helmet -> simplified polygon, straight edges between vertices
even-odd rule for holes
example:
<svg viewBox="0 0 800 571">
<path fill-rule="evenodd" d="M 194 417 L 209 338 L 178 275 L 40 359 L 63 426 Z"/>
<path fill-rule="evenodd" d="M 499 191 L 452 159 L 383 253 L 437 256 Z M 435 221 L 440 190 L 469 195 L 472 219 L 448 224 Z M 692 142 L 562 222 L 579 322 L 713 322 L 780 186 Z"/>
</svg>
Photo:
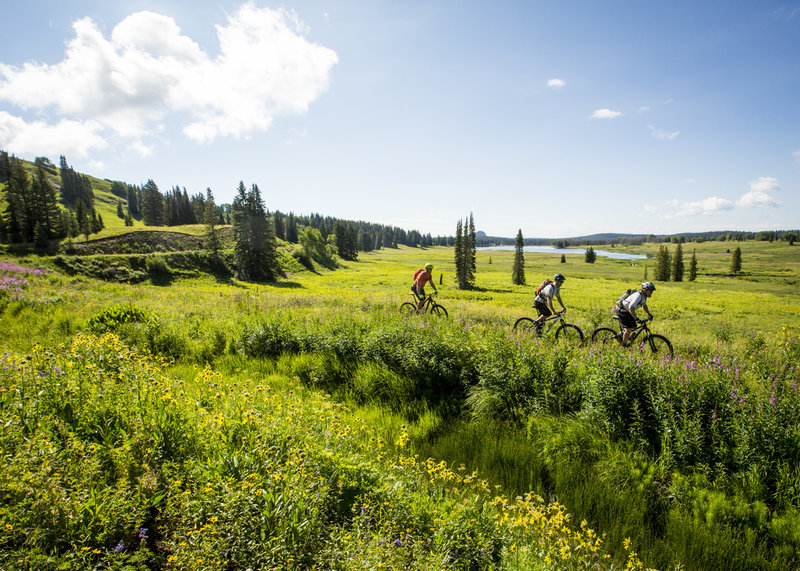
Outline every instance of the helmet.
<svg viewBox="0 0 800 571">
<path fill-rule="evenodd" d="M 432 270 L 434 266 L 433 265 L 432 263 L 427 263 L 424 265 L 424 269 L 427 270 Z"/>
<path fill-rule="evenodd" d="M 655 291 L 655 285 L 651 282 L 643 282 L 641 285 L 641 289 L 644 290 Z"/>
<path fill-rule="evenodd" d="M 566 279 L 564 275 L 560 273 L 556 273 L 554 276 L 554 281 L 565 281 Z"/>
</svg>

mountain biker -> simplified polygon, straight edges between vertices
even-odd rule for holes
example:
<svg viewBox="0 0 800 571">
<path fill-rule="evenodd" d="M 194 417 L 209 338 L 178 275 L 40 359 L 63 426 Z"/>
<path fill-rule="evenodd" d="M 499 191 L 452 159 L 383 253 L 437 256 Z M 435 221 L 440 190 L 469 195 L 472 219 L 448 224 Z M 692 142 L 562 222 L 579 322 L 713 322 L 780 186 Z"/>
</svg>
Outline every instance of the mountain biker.
<svg viewBox="0 0 800 571">
<path fill-rule="evenodd" d="M 435 292 L 439 293 L 433 281 L 432 273 L 433 265 L 432 263 L 426 263 L 423 268 L 418 269 L 414 274 L 414 281 L 411 288 L 418 298 L 418 310 L 421 310 L 424 304 L 426 296 L 424 289 L 426 283 L 430 282 Z"/>
<path fill-rule="evenodd" d="M 637 326 L 636 310 L 641 306 L 651 320 L 653 316 L 648 307 L 647 300 L 656 289 L 654 284 L 650 282 L 642 282 L 640 290 L 634 292 L 623 300 L 617 310 L 617 314 L 622 328 L 622 336 L 617 335 L 617 340 L 624 346 L 628 346 L 628 340 L 632 332 Z"/>
<path fill-rule="evenodd" d="M 566 308 L 560 296 L 560 287 L 566 279 L 564 275 L 560 273 L 556 273 L 553 278 L 553 282 L 542 288 L 534 299 L 534 308 L 538 311 L 539 315 L 534 322 L 534 327 L 541 328 L 544 321 L 555 312 L 553 305 L 553 297 L 555 296 L 565 312 Z"/>
</svg>

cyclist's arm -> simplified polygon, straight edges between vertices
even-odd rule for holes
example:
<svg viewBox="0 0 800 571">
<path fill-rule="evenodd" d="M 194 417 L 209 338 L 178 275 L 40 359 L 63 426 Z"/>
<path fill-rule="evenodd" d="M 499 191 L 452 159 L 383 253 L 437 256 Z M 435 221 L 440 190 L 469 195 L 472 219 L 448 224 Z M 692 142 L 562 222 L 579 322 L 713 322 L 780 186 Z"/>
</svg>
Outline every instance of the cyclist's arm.
<svg viewBox="0 0 800 571">
<path fill-rule="evenodd" d="M 653 316 L 648 307 L 646 303 L 645 302 L 642 306 L 649 317 L 651 319 L 653 319 Z"/>
<path fill-rule="evenodd" d="M 563 302 L 560 296 L 560 294 L 556 294 L 558 295 L 556 296 L 562 308 L 562 309 L 566 310 L 566 307 Z"/>
</svg>

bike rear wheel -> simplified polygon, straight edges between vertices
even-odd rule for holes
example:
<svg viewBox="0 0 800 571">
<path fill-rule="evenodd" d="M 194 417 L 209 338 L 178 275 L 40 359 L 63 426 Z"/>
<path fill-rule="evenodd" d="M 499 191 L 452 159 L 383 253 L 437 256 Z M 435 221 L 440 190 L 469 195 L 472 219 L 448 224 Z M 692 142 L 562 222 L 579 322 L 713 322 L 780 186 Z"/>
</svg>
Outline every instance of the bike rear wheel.
<svg viewBox="0 0 800 571">
<path fill-rule="evenodd" d="M 617 332 L 611 328 L 605 327 L 601 327 L 594 330 L 591 335 L 591 339 L 592 343 L 596 343 L 606 345 L 616 343 L 616 338 Z"/>
<path fill-rule="evenodd" d="M 410 302 L 403 302 L 400 307 L 400 312 L 405 315 L 412 314 L 417 314 L 417 305 Z"/>
<path fill-rule="evenodd" d="M 656 334 L 652 334 L 641 344 L 641 351 L 648 351 L 654 354 L 664 355 L 668 355 L 671 357 L 674 355 L 673 348 L 669 340 L 664 336 Z"/>
<path fill-rule="evenodd" d="M 448 317 L 448 313 L 444 307 L 438 304 L 433 304 L 431 307 L 431 313 L 434 315 L 441 317 Z"/>
<path fill-rule="evenodd" d="M 583 343 L 584 337 L 583 332 L 576 325 L 568 324 L 562 324 L 556 331 L 555 336 L 557 340 L 576 341 L 579 343 Z"/>
<path fill-rule="evenodd" d="M 541 331 L 540 324 L 536 322 L 532 319 L 527 317 L 522 317 L 517 320 L 514 324 L 514 330 L 524 332 L 535 336 L 539 336 Z"/>
</svg>

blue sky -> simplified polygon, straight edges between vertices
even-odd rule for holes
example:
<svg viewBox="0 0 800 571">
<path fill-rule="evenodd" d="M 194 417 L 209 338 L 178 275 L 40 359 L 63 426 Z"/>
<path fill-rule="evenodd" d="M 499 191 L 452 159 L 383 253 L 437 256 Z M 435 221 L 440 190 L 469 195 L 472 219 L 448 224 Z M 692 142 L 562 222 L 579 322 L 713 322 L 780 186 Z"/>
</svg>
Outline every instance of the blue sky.
<svg viewBox="0 0 800 571">
<path fill-rule="evenodd" d="M 639 0 L 550 2 L 538 1 L 301 0 L 297 2 L 30 0 L 24 3 L 0 0 L 5 27 L 0 60 L 0 148 L 27 159 L 45 155 L 56 163 L 62 153 L 78 171 L 138 185 L 152 178 L 163 192 L 176 185 L 195 195 L 210 186 L 218 202 L 230 202 L 239 181 L 258 184 L 269 209 L 373 221 L 436 234 L 454 234 L 456 222 L 473 212 L 477 228 L 491 235 L 559 238 L 600 232 L 673 233 L 688 231 L 800 228 L 800 0 L 643 2 Z"/>
</svg>

